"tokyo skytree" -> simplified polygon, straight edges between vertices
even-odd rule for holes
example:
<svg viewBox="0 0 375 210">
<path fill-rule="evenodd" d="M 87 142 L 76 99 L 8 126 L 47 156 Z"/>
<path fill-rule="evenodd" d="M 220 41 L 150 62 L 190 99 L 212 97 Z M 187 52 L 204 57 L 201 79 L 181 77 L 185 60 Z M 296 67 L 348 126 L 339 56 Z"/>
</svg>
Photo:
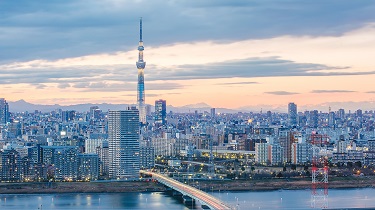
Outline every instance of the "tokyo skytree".
<svg viewBox="0 0 375 210">
<path fill-rule="evenodd" d="M 140 18 L 140 37 L 138 49 L 139 53 L 138 58 L 138 62 L 137 60 L 136 64 L 138 71 L 138 76 L 137 95 L 137 104 L 139 112 L 139 121 L 143 124 L 147 123 L 146 122 L 146 114 L 145 99 L 145 95 L 144 76 L 144 69 L 146 65 L 146 62 L 144 62 L 143 57 L 143 52 L 144 50 L 142 38 L 142 18 Z"/>
</svg>

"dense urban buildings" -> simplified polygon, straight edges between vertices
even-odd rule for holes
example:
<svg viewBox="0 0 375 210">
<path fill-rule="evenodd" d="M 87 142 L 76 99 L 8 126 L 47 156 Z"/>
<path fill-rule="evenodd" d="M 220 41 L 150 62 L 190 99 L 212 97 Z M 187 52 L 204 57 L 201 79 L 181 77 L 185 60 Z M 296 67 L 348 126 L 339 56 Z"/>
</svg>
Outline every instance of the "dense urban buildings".
<svg viewBox="0 0 375 210">
<path fill-rule="evenodd" d="M 147 116 L 146 126 L 140 127 L 139 120 L 139 111 L 133 107 L 122 111 L 103 111 L 97 106 L 92 106 L 84 112 L 58 109 L 50 112 L 33 112 L 11 113 L 9 121 L 1 125 L 0 146 L 0 179 L 5 182 L 30 181 L 88 181 L 100 179 L 133 179 L 139 177 L 139 169 L 159 168 L 163 165 L 171 170 L 177 167 L 179 173 L 186 173 L 188 169 L 185 161 L 190 159 L 194 162 L 208 163 L 212 161 L 218 167 L 215 172 L 221 176 L 232 177 L 234 165 L 227 169 L 226 164 L 233 160 L 237 160 L 245 166 L 258 165 L 273 167 L 293 165 L 311 167 L 312 154 L 311 133 L 325 134 L 330 141 L 325 146 L 329 163 L 337 165 L 350 165 L 355 164 L 369 167 L 375 164 L 375 114 L 373 110 L 365 111 L 328 110 L 324 113 L 313 110 L 298 113 L 297 124 L 290 128 L 290 108 L 283 113 L 271 112 L 260 113 L 250 112 L 226 113 L 214 113 L 210 108 L 190 113 L 179 113 L 171 112 L 166 114 L 164 127 L 153 122 L 158 114 L 158 108 Z M 168 167 L 168 161 L 174 164 Z M 197 170 L 209 170 L 206 168 Z"/>
</svg>

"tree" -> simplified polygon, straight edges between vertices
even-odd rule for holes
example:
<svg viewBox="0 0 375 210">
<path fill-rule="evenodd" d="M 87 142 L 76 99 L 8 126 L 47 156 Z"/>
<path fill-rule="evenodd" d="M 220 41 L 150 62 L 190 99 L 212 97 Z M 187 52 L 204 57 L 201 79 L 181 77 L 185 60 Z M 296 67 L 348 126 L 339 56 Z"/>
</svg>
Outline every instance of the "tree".
<svg viewBox="0 0 375 210">
<path fill-rule="evenodd" d="M 283 176 L 283 175 L 280 171 L 276 176 L 278 178 L 284 177 Z"/>
<path fill-rule="evenodd" d="M 291 170 L 296 170 L 296 165 L 294 164 L 291 165 Z"/>
</svg>

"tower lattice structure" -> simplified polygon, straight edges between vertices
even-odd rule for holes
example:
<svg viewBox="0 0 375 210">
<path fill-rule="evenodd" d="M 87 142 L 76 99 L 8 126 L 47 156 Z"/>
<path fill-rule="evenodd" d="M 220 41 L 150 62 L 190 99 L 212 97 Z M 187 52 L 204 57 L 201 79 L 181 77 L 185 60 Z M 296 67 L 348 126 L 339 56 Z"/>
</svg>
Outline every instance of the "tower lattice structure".
<svg viewBox="0 0 375 210">
<path fill-rule="evenodd" d="M 310 137 L 312 148 L 312 177 L 311 200 L 311 208 L 319 208 L 323 209 L 328 208 L 328 174 L 329 170 L 327 153 L 328 137 L 327 135 L 320 134 L 313 132 Z"/>
<path fill-rule="evenodd" d="M 142 37 L 142 18 L 140 18 L 140 39 L 138 49 L 139 53 L 138 58 L 138 62 L 137 60 L 136 64 L 138 71 L 138 76 L 137 95 L 137 104 L 139 112 L 139 121 L 143 124 L 147 123 L 146 122 L 146 115 L 145 98 L 145 94 L 144 75 L 144 69 L 146 65 L 146 63 L 143 59 L 143 53 L 144 49 Z"/>
</svg>

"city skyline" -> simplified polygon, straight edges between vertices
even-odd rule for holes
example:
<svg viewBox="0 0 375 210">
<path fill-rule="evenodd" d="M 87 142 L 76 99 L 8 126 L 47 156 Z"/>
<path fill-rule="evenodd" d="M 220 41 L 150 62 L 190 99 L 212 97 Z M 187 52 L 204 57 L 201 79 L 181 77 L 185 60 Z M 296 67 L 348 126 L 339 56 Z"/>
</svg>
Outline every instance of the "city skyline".
<svg viewBox="0 0 375 210">
<path fill-rule="evenodd" d="M 24 1 L 25 7 L 19 9 L 18 4 L 10 2 L 1 3 L 3 18 L 0 27 L 4 32 L 0 39 L 0 45 L 4 50 L 0 55 L 0 74 L 3 79 L 0 86 L 7 101 L 15 101 L 21 99 L 38 104 L 119 103 L 136 103 L 137 75 L 133 65 L 137 55 L 138 19 L 141 15 L 148 24 L 143 33 L 147 40 L 148 70 L 145 75 L 146 80 L 148 104 L 161 98 L 176 106 L 204 102 L 213 107 L 235 108 L 265 104 L 275 106 L 292 102 L 300 106 L 336 103 L 372 103 L 374 96 L 372 81 L 375 77 L 374 62 L 368 57 L 375 46 L 375 16 L 372 12 L 375 5 L 372 1 L 348 2 L 333 1 L 329 2 L 317 1 L 308 5 L 295 1 L 280 3 L 272 1 L 266 3 L 258 1 L 252 2 L 241 1 L 234 3 L 223 1 L 188 2 L 158 1 L 146 3 L 141 1 L 109 1 L 94 1 L 88 4 L 83 1 L 68 1 L 52 3 L 30 2 Z"/>
</svg>

